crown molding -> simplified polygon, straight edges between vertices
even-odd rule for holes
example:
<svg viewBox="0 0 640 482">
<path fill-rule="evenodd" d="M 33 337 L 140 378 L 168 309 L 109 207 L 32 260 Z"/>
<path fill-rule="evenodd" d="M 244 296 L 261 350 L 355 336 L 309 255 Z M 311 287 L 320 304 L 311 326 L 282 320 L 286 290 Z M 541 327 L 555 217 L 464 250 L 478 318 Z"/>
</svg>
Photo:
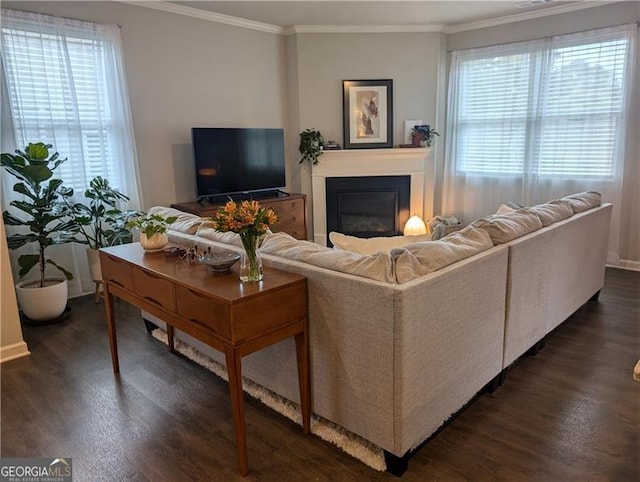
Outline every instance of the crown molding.
<svg viewBox="0 0 640 482">
<path fill-rule="evenodd" d="M 158 10 L 205 20 L 234 26 L 264 32 L 280 35 L 284 33 L 284 28 L 279 26 L 269 24 L 232 16 L 211 12 L 195 8 L 180 5 L 163 1 L 146 1 L 116 0 L 120 3 Z"/>
<path fill-rule="evenodd" d="M 443 32 L 446 26 L 443 24 L 428 24 L 426 25 L 297 25 L 285 28 L 283 34 L 288 35 L 303 33 L 390 33 L 425 32 Z"/>
<path fill-rule="evenodd" d="M 609 4 L 616 3 L 623 0 L 600 0 L 598 1 L 581 1 L 566 5 L 561 5 L 533 11 L 516 14 L 480 21 L 445 26 L 443 32 L 447 34 L 490 27 L 534 19 L 538 18 L 581 10 Z"/>
<path fill-rule="evenodd" d="M 152 9 L 234 26 L 279 35 L 292 35 L 302 33 L 399 33 L 422 32 L 441 32 L 447 34 L 479 29 L 570 12 L 619 2 L 624 0 L 577 1 L 571 4 L 563 5 L 485 20 L 451 25 L 441 24 L 407 25 L 296 25 L 285 27 L 254 21 L 238 17 L 211 12 L 164 1 L 124 0 L 115 0 L 120 3 Z"/>
</svg>

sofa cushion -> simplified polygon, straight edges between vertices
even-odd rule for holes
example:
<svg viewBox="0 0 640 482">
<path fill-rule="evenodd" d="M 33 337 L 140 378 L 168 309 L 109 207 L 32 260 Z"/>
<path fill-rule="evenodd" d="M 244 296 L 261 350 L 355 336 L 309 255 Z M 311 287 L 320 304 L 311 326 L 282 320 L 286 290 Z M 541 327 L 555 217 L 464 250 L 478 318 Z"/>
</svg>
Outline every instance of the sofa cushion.
<svg viewBox="0 0 640 482">
<path fill-rule="evenodd" d="M 395 249 L 390 253 L 394 259 L 394 272 L 397 283 L 404 283 L 445 267 L 458 261 L 493 247 L 493 244 L 489 235 L 486 231 L 468 226 L 437 241 L 430 241 L 413 244 L 399 249 Z"/>
<path fill-rule="evenodd" d="M 392 270 L 392 260 L 390 254 L 381 252 L 373 255 L 363 255 L 349 251 L 324 247 L 312 242 L 298 240 L 283 232 L 266 235 L 259 252 L 309 264 L 340 272 L 347 273 L 366 278 L 389 283 L 396 283 Z"/>
<path fill-rule="evenodd" d="M 374 254 L 378 252 L 390 252 L 392 249 L 401 247 L 418 242 L 427 241 L 431 239 L 431 235 L 401 236 L 384 237 L 362 238 L 347 235 L 337 232 L 330 232 L 329 238 L 335 248 L 349 251 L 365 255 Z"/>
<path fill-rule="evenodd" d="M 543 226 L 547 226 L 556 222 L 569 218 L 574 214 L 573 210 L 568 202 L 564 200 L 554 200 L 547 203 L 541 204 L 528 208 L 531 211 L 535 212 L 541 220 Z"/>
<path fill-rule="evenodd" d="M 506 201 L 505 203 L 501 204 L 496 212 L 496 214 L 503 214 L 509 212 L 515 211 L 519 209 L 524 208 L 525 206 L 519 203 L 512 201 Z"/>
<path fill-rule="evenodd" d="M 597 192 L 593 191 L 587 191 L 563 197 L 562 200 L 563 200 L 569 203 L 575 215 L 576 214 L 601 205 L 601 194 Z"/>
<path fill-rule="evenodd" d="M 474 221 L 471 225 L 484 230 L 488 232 L 494 245 L 502 244 L 542 228 L 542 222 L 536 213 L 525 208 L 510 213 L 491 215 Z"/>
<path fill-rule="evenodd" d="M 209 240 L 237 246 L 242 246 L 240 237 L 237 233 L 231 232 L 225 232 L 219 231 L 213 228 L 213 223 L 210 221 L 204 221 L 198 228 L 195 234 L 197 236 Z"/>
<path fill-rule="evenodd" d="M 173 208 L 161 206 L 153 206 L 146 212 L 149 214 L 153 214 L 160 215 L 166 218 L 172 216 L 176 216 L 177 220 L 169 226 L 170 229 L 176 231 L 187 234 L 195 234 L 199 227 L 205 220 L 205 219 L 193 214 L 184 212 Z"/>
<path fill-rule="evenodd" d="M 499 214 L 498 215 L 507 213 L 515 211 L 520 208 L 513 207 L 507 204 L 501 204 L 498 208 L 495 214 Z"/>
</svg>

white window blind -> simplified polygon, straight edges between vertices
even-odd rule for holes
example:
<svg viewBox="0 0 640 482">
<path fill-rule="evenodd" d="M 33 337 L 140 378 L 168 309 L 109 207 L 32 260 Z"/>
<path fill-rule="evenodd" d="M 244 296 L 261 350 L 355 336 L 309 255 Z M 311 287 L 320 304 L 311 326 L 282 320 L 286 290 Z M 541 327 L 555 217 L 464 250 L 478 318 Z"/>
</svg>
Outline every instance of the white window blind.
<svg viewBox="0 0 640 482">
<path fill-rule="evenodd" d="M 2 40 L 2 60 L 17 148 L 22 148 L 29 142 L 43 142 L 52 144 L 62 157 L 69 158 L 59 169 L 58 176 L 79 193 L 83 192 L 92 178 L 99 175 L 108 178 L 112 185 L 130 192 L 132 182 L 125 180 L 127 169 L 123 169 L 122 163 L 136 163 L 135 156 L 123 127 L 127 121 L 121 114 L 128 111 L 128 104 L 125 109 L 117 106 L 127 102 L 115 88 L 122 80 L 116 78 L 118 66 L 114 54 L 113 30 L 117 27 L 3 9 Z"/>
<path fill-rule="evenodd" d="M 613 178 L 620 153 L 619 140 L 623 138 L 622 128 L 624 115 L 625 79 L 630 38 L 627 27 L 616 27 L 534 41 L 454 52 L 452 56 L 452 71 L 450 88 L 454 90 L 449 108 L 455 130 L 453 152 L 457 172 L 488 176 L 521 175 L 525 174 L 559 177 Z"/>
</svg>

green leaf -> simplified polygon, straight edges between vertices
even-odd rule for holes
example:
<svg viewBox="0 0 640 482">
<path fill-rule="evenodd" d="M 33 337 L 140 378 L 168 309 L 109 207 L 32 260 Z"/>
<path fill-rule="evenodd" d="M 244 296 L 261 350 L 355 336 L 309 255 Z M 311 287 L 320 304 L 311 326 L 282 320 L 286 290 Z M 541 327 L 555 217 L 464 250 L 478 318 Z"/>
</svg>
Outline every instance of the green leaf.
<svg viewBox="0 0 640 482">
<path fill-rule="evenodd" d="M 48 168 L 46 164 L 31 164 L 24 167 L 23 172 L 24 177 L 31 180 L 35 183 L 41 183 L 47 180 L 53 176 L 53 171 Z"/>
<path fill-rule="evenodd" d="M 29 243 L 38 241 L 38 236 L 35 234 L 15 234 L 7 237 L 7 245 L 9 249 L 14 250 L 19 248 Z"/>
<path fill-rule="evenodd" d="M 34 144 L 30 143 L 27 147 L 27 155 L 33 160 L 43 160 L 47 158 L 49 154 L 48 148 L 52 145 L 46 145 L 40 142 Z"/>
<path fill-rule="evenodd" d="M 8 211 L 4 211 L 3 216 L 4 221 L 5 225 L 20 226 L 25 224 L 25 221 L 15 216 Z"/>
<path fill-rule="evenodd" d="M 46 259 L 46 263 L 52 265 L 62 272 L 65 276 L 67 280 L 72 280 L 73 278 L 73 274 L 67 270 L 50 259 Z"/>
<path fill-rule="evenodd" d="M 28 274 L 40 261 L 40 256 L 36 254 L 29 255 L 21 255 L 18 259 L 18 263 L 20 267 L 19 273 L 19 277 L 22 278 Z"/>
</svg>

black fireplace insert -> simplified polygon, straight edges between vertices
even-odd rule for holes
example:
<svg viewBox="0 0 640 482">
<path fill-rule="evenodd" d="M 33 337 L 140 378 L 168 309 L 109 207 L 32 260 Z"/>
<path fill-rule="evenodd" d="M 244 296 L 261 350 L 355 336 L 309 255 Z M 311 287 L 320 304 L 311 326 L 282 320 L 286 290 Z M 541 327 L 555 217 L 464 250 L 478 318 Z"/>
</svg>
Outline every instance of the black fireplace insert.
<svg viewBox="0 0 640 482">
<path fill-rule="evenodd" d="M 362 177 L 331 177 L 326 179 L 326 204 L 327 236 L 332 231 L 363 238 L 401 235 L 403 227 L 409 217 L 410 199 L 410 176 L 366 176 Z M 328 238 L 327 245 L 332 246 Z"/>
</svg>

